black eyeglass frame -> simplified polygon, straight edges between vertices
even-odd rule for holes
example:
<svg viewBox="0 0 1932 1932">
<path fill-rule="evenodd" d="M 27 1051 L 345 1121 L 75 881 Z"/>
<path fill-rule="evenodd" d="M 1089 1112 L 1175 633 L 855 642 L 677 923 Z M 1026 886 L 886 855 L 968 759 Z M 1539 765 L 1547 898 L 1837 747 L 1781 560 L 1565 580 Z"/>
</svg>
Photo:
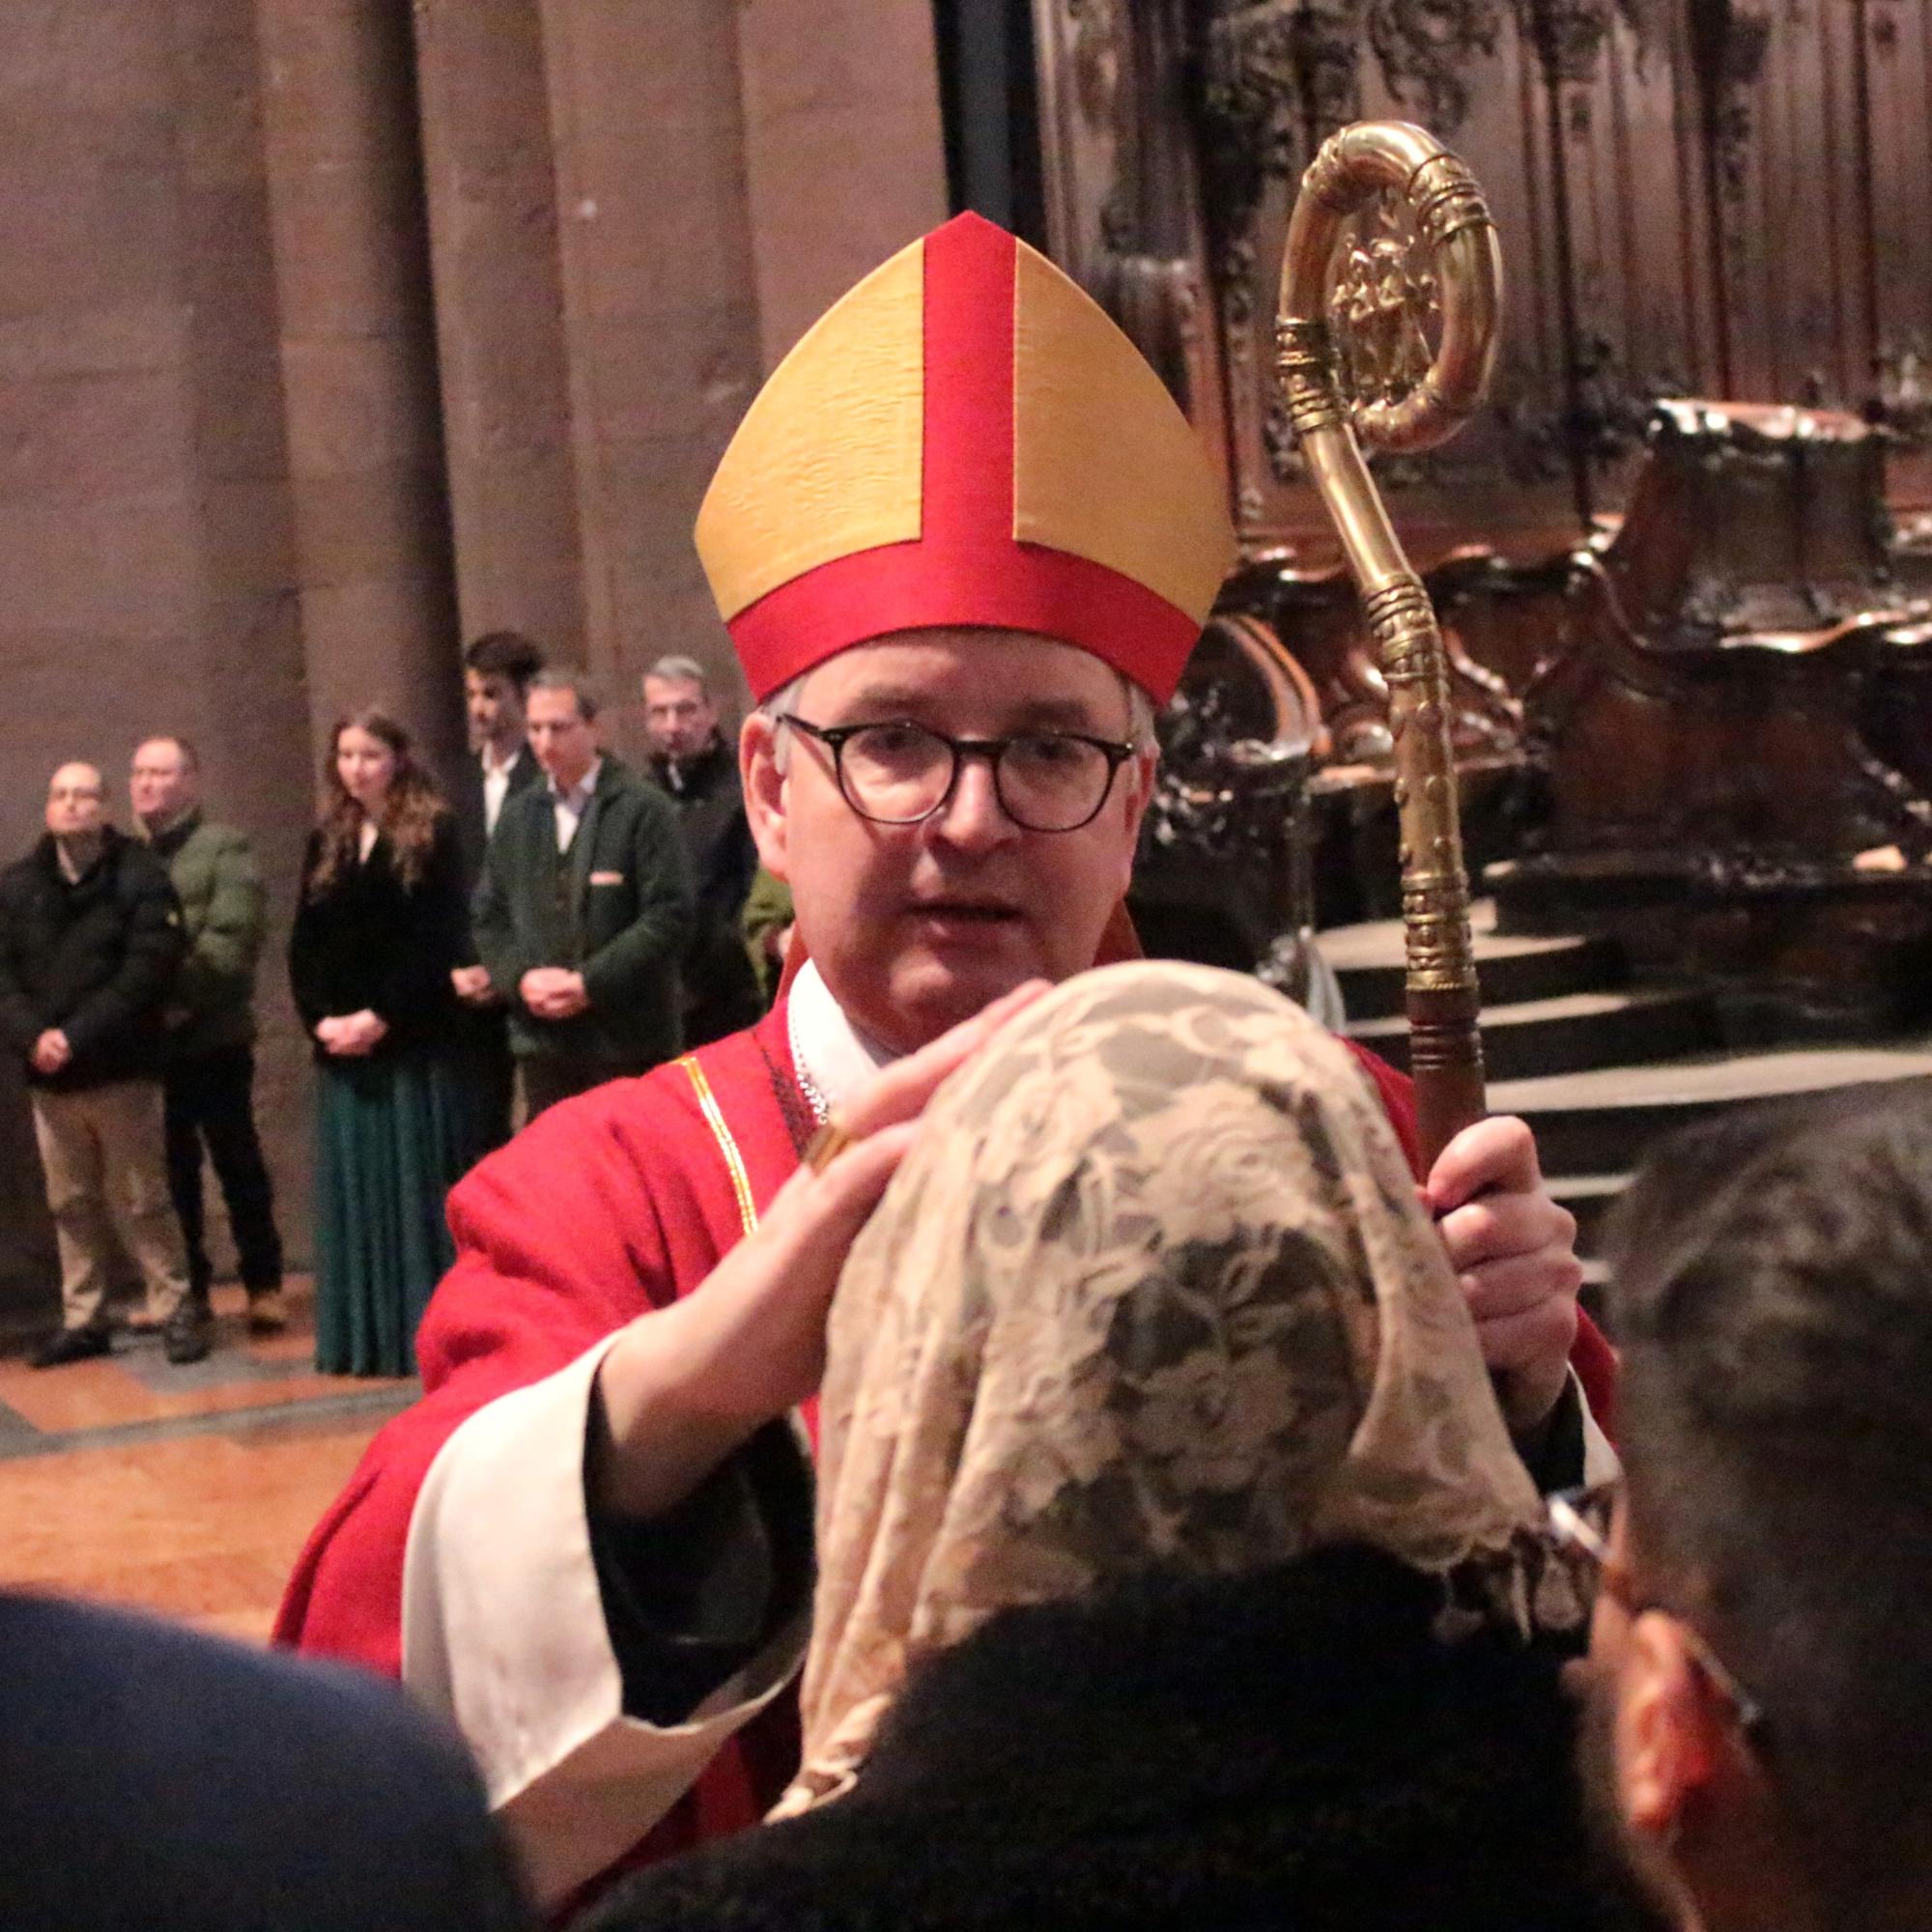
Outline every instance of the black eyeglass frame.
<svg viewBox="0 0 1932 1932">
<path fill-rule="evenodd" d="M 1134 743 L 1116 741 L 1082 732 L 1043 729 L 991 738 L 958 738 L 910 719 L 878 719 L 843 725 L 823 727 L 792 712 L 777 713 L 777 721 L 806 734 L 831 751 L 838 791 L 850 809 L 868 822 L 896 827 L 919 825 L 945 810 L 955 793 L 964 758 L 982 755 L 990 765 L 996 798 L 1004 814 L 1020 829 L 1045 836 L 1075 832 L 1091 824 L 1107 804 L 1121 768 L 1139 749 Z M 883 816 L 860 804 L 846 779 L 843 763 L 844 745 L 864 732 L 885 728 L 914 729 L 947 747 L 952 766 L 938 799 L 923 811 L 904 818 Z M 1032 824 L 1012 810 L 1002 783 L 1002 761 L 1015 742 L 1044 739 L 1079 743 L 1100 753 L 1107 760 L 1107 777 L 1089 813 L 1070 825 L 1046 827 Z"/>
</svg>

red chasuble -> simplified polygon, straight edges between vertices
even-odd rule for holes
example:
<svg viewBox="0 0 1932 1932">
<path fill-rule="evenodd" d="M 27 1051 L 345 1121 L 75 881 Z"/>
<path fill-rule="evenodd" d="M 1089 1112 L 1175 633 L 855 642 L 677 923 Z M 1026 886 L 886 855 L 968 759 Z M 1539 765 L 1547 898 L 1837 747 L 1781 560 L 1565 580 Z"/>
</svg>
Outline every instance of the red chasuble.
<svg viewBox="0 0 1932 1932">
<path fill-rule="evenodd" d="M 381 1432 L 301 1553 L 278 1618 L 276 1640 L 400 1674 L 402 1576 L 412 1514 L 429 1466 L 456 1428 L 483 1405 L 559 1371 L 623 1324 L 692 1291 L 744 1234 L 796 1166 L 811 1122 L 795 1081 L 783 1003 L 759 1025 L 636 1080 L 620 1081 L 545 1114 L 463 1180 L 448 1199 L 458 1259 L 428 1308 L 416 1343 L 425 1397 Z M 641 1845 L 639 1862 L 753 1822 L 777 1796 L 797 1762 L 796 1709 L 788 1694 L 750 1722 Z M 1415 1121 L 1408 1080 L 1357 1047 L 1411 1164 L 1416 1164 Z M 1575 1358 L 1596 1414 L 1605 1415 L 1612 1365 L 1606 1344 L 1587 1325 Z"/>
</svg>

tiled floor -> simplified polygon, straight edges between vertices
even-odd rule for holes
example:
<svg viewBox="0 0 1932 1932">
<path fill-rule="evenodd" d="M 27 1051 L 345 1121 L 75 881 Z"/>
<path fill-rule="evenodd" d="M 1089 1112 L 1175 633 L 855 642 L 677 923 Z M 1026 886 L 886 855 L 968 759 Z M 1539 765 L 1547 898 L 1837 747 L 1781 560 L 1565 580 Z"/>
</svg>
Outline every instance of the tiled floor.
<svg viewBox="0 0 1932 1932">
<path fill-rule="evenodd" d="M 246 1638 L 265 1638 L 294 1556 L 380 1424 L 413 1396 L 413 1383 L 318 1376 L 313 1370 L 308 1284 L 289 1289 L 290 1330 L 261 1341 L 245 1335 L 241 1290 L 216 1290 L 217 1348 L 202 1364 L 171 1368 L 156 1337 L 122 1335 L 113 1356 L 39 1373 L 17 1360 L 0 1361 L 0 1583 L 65 1591 L 159 1611 Z"/>
</svg>

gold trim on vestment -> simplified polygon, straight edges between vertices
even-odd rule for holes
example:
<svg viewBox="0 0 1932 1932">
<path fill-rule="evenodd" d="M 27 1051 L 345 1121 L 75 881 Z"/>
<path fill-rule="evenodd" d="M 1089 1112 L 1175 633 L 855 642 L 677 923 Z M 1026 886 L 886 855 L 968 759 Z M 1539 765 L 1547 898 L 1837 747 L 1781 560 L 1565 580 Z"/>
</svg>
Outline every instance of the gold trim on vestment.
<svg viewBox="0 0 1932 1932">
<path fill-rule="evenodd" d="M 676 1063 L 688 1075 L 704 1117 L 717 1141 L 732 1183 L 744 1234 L 749 1236 L 757 1228 L 758 1218 L 747 1169 L 740 1151 L 721 1109 L 706 1075 L 694 1055 L 686 1054 Z"/>
</svg>

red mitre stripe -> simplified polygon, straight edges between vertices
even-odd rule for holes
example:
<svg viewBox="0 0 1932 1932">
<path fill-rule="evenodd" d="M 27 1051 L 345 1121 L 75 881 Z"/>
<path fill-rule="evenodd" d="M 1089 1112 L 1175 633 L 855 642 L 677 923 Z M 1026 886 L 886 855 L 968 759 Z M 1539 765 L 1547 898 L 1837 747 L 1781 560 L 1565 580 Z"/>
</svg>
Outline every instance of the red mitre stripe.
<svg viewBox="0 0 1932 1932">
<path fill-rule="evenodd" d="M 1015 242 L 1010 235 L 977 216 L 962 214 L 924 241 L 923 507 L 921 538 L 858 553 L 805 573 L 744 609 L 727 626 L 756 700 L 842 649 L 894 631 L 952 626 L 992 626 L 1032 631 L 1067 641 L 1101 658 L 1165 703 L 1201 630 L 1196 620 L 1144 585 L 1088 558 L 1013 539 Z"/>
</svg>

